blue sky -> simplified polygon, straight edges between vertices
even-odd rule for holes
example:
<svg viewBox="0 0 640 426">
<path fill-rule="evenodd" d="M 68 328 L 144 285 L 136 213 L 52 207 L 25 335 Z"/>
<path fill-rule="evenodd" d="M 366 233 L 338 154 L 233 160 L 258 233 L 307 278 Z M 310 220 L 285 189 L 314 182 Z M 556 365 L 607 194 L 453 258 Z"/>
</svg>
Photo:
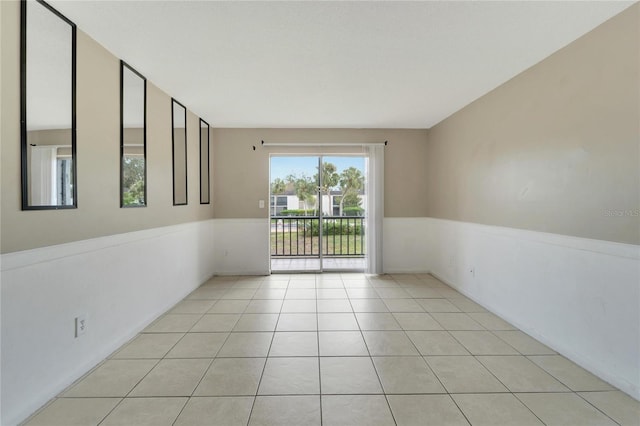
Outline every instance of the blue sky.
<svg viewBox="0 0 640 426">
<path fill-rule="evenodd" d="M 303 173 L 310 178 L 317 172 L 318 156 L 299 157 L 289 156 L 273 156 L 271 159 L 271 181 L 277 178 L 285 179 L 287 175 L 294 174 L 300 177 Z M 337 157 L 333 156 L 326 156 L 323 161 L 333 163 L 337 168 L 337 172 L 340 173 L 345 169 L 352 166 L 358 168 L 364 174 L 364 157 L 346 156 Z"/>
</svg>

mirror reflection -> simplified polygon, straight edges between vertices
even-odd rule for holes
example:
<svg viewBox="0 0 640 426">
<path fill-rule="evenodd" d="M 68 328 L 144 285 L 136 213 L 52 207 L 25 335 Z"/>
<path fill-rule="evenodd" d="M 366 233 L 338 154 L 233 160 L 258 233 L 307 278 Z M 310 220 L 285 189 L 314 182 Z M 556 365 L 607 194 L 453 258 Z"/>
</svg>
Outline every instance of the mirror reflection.
<svg viewBox="0 0 640 426">
<path fill-rule="evenodd" d="M 172 134 L 173 156 L 173 205 L 187 205 L 187 161 L 186 128 L 186 108 L 180 103 L 172 98 Z"/>
<path fill-rule="evenodd" d="M 146 79 L 123 61 L 121 61 L 121 207 L 146 207 Z"/>
<path fill-rule="evenodd" d="M 22 157 L 22 210 L 41 209 L 75 208 L 77 204 L 75 141 L 75 25 L 44 2 L 30 0 L 21 2 L 21 135 Z"/>
<path fill-rule="evenodd" d="M 200 204 L 210 204 L 210 176 L 209 163 L 210 165 L 209 156 L 209 124 L 200 118 Z"/>
</svg>

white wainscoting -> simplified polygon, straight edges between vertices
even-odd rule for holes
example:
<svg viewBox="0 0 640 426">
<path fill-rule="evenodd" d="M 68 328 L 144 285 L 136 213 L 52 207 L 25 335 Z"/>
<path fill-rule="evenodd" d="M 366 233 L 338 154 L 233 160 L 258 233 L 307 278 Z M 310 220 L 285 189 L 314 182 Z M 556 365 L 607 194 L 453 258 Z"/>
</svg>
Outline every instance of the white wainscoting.
<svg viewBox="0 0 640 426">
<path fill-rule="evenodd" d="M 216 275 L 268 275 L 270 266 L 269 249 L 269 219 L 252 218 L 248 219 L 237 219 L 214 219 L 214 232 L 215 236 L 214 249 L 214 268 Z"/>
<path fill-rule="evenodd" d="M 423 273 L 429 271 L 429 267 L 427 255 L 430 245 L 430 241 L 428 237 L 428 228 L 429 220 L 425 218 L 385 218 L 383 222 L 383 271 L 386 273 Z"/>
<path fill-rule="evenodd" d="M 105 358 L 161 314 L 213 275 L 213 220 L 208 220 L 123 234 L 2 255 L 1 259 L 2 341 L 2 425 L 14 425 L 21 421 Z M 78 338 L 74 338 L 74 318 L 83 314 L 87 315 L 87 332 Z"/>
<path fill-rule="evenodd" d="M 435 219 L 427 219 L 430 246 L 427 253 L 430 271 L 461 292 L 552 348 L 635 398 L 640 400 L 640 246 L 631 245 L 523 230 Z"/>
</svg>

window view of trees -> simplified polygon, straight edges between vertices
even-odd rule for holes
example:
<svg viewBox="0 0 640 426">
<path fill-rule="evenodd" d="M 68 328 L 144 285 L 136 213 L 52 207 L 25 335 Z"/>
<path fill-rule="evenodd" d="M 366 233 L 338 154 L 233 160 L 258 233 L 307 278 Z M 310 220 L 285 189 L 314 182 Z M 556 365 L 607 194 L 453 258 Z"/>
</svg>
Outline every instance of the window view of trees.
<svg viewBox="0 0 640 426">
<path fill-rule="evenodd" d="M 123 169 L 122 168 L 123 178 L 122 182 L 123 186 L 123 205 L 128 206 L 145 205 L 145 189 L 144 187 L 145 161 L 144 157 L 138 156 L 124 156 L 122 161 Z"/>
<path fill-rule="evenodd" d="M 359 216 L 364 213 L 362 196 L 364 192 L 365 180 L 362 170 L 352 166 L 340 171 L 332 162 L 322 162 L 322 186 L 319 186 L 319 177 L 317 171 L 312 177 L 303 173 L 287 175 L 284 179 L 277 177 L 271 183 L 271 195 L 274 196 L 287 194 L 296 196 L 300 205 L 293 209 L 282 210 L 284 215 L 302 215 L 317 216 L 319 205 L 317 198 L 318 194 L 323 197 L 324 210 L 332 208 L 330 215 L 345 216 Z M 336 203 L 338 207 L 336 212 L 333 207 Z"/>
</svg>

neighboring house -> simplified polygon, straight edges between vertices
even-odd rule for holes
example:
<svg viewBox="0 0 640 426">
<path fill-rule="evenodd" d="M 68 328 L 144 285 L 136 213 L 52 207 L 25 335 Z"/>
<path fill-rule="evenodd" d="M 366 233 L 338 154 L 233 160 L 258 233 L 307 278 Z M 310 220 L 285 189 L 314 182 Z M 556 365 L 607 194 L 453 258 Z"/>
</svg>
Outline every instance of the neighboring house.
<svg viewBox="0 0 640 426">
<path fill-rule="evenodd" d="M 301 210 L 305 208 L 304 202 L 300 201 L 293 191 L 285 191 L 283 194 L 271 195 L 270 204 L 270 212 L 271 216 L 279 216 L 283 210 Z M 338 190 L 333 190 L 328 194 L 322 194 L 322 208 L 324 216 L 340 216 L 340 199 L 342 192 Z M 367 196 L 361 192 L 359 195 L 361 201 L 360 206 L 365 207 L 367 200 Z M 308 208 L 313 209 L 317 204 L 313 204 L 309 203 Z"/>
</svg>

